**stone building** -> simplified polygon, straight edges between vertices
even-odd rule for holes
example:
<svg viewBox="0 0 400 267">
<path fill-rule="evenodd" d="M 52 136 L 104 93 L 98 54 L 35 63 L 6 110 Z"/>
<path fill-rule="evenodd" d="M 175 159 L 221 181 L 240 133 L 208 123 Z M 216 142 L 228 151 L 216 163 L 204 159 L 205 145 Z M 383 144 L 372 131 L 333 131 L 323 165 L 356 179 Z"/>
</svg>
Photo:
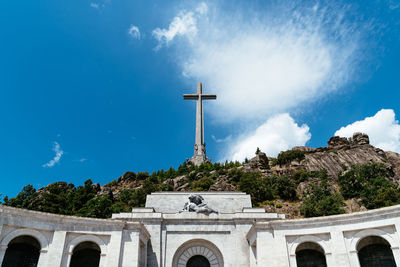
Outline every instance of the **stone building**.
<svg viewBox="0 0 400 267">
<path fill-rule="evenodd" d="M 43 267 L 70 266 L 89 267 L 93 266 L 110 267 L 131 267 L 135 266 L 168 267 L 200 267 L 205 266 L 220 267 L 291 266 L 400 266 L 400 206 L 396 206 L 358 213 L 315 218 L 286 220 L 282 214 L 266 213 L 263 208 L 252 208 L 250 196 L 244 193 L 232 192 L 202 192 L 201 196 L 178 192 L 161 192 L 148 195 L 145 208 L 133 208 L 131 213 L 114 214 L 112 219 L 96 219 L 65 216 L 0 206 L 0 261 L 3 267 L 14 266 L 36 266 Z"/>
</svg>

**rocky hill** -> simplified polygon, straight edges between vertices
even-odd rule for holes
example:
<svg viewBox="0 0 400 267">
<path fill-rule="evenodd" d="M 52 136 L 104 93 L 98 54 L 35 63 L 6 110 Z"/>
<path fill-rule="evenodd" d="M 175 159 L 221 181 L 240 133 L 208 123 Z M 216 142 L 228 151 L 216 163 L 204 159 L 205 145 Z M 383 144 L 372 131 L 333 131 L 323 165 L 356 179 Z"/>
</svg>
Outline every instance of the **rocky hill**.
<svg viewBox="0 0 400 267">
<path fill-rule="evenodd" d="M 144 205 L 146 194 L 156 191 L 244 191 L 251 194 L 254 205 L 265 207 L 266 211 L 284 213 L 290 218 L 318 216 L 357 211 L 391 205 L 400 203 L 400 155 L 393 152 L 386 152 L 370 145 L 368 135 L 356 133 L 352 138 L 331 137 L 326 147 L 317 148 L 305 147 L 295 147 L 291 150 L 282 152 L 275 158 L 269 158 L 262 151 L 257 151 L 256 156 L 250 160 L 243 163 L 234 162 L 207 164 L 196 167 L 186 162 L 177 169 L 162 170 L 151 174 L 144 172 L 135 173 L 127 172 L 117 179 L 105 185 L 94 184 L 89 180 L 82 186 L 77 187 L 63 182 L 58 182 L 37 190 L 30 186 L 24 188 L 19 195 L 14 198 L 4 200 L 6 205 L 72 215 L 98 217 L 109 217 L 112 212 L 128 211 L 131 207 Z"/>
<path fill-rule="evenodd" d="M 328 141 L 328 146 L 320 148 L 300 147 L 294 147 L 293 150 L 297 150 L 305 152 L 305 158 L 299 161 L 295 160 L 283 166 L 271 166 L 271 172 L 279 174 L 289 173 L 298 170 L 303 169 L 309 171 L 317 171 L 323 169 L 327 170 L 329 176 L 336 177 L 341 172 L 345 171 L 355 165 L 375 162 L 384 164 L 388 168 L 393 170 L 395 175 L 393 178 L 398 184 L 400 176 L 400 155 L 393 152 L 386 152 L 369 144 L 369 138 L 366 134 L 358 133 L 354 133 L 353 138 L 333 137 Z"/>
</svg>

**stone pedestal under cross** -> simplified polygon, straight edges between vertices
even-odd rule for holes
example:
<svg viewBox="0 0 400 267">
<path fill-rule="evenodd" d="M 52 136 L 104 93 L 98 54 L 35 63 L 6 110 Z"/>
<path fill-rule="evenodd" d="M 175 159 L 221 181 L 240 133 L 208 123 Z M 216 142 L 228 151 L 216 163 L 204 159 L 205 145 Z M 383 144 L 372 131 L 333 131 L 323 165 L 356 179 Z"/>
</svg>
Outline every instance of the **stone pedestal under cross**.
<svg viewBox="0 0 400 267">
<path fill-rule="evenodd" d="M 203 105 L 202 100 L 215 100 L 217 95 L 205 94 L 202 93 L 202 83 L 198 83 L 197 88 L 197 94 L 184 94 L 184 100 L 197 100 L 196 117 L 196 131 L 194 149 L 194 155 L 190 160 L 194 165 L 199 165 L 205 162 L 211 162 L 211 160 L 206 157 L 206 154 L 204 138 L 204 128 L 203 109 Z"/>
</svg>

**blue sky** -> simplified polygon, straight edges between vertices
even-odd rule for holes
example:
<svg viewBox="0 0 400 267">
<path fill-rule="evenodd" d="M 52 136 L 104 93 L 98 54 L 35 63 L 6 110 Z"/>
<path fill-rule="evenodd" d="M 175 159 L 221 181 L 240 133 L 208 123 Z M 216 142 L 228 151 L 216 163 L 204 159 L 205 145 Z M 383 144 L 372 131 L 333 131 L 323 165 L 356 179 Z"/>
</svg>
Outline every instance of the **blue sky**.
<svg viewBox="0 0 400 267">
<path fill-rule="evenodd" d="M 373 144 L 386 150 L 400 152 L 400 127 L 398 122 L 400 91 L 400 2 L 392 0 L 348 1 L 252 1 L 131 1 L 126 0 L 68 1 L 28 1 L 2 0 L 0 4 L 0 194 L 14 196 L 26 183 L 39 187 L 61 180 L 79 185 L 89 178 L 101 185 L 117 178 L 126 171 L 152 171 L 177 166 L 193 154 L 195 107 L 193 101 L 182 101 L 182 93 L 194 93 L 197 81 L 202 81 L 205 93 L 216 93 L 219 99 L 205 103 L 207 155 L 214 160 L 241 160 L 252 155 L 257 146 L 272 156 L 295 145 L 324 146 L 329 138 L 335 134 L 349 137 L 355 130 L 368 133 Z"/>
</svg>

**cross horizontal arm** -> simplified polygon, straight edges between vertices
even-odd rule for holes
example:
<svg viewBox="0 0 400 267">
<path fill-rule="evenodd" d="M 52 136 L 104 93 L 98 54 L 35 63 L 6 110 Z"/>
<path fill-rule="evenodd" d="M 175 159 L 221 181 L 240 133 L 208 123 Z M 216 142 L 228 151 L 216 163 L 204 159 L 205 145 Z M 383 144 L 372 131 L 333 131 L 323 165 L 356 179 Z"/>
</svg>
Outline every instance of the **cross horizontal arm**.
<svg viewBox="0 0 400 267">
<path fill-rule="evenodd" d="M 184 94 L 183 96 L 184 100 L 197 100 L 199 96 L 196 94 Z"/>
<path fill-rule="evenodd" d="M 212 95 L 208 94 L 207 95 L 205 94 L 206 95 L 201 95 L 202 99 L 215 99 L 218 97 L 216 95 Z"/>
</svg>

